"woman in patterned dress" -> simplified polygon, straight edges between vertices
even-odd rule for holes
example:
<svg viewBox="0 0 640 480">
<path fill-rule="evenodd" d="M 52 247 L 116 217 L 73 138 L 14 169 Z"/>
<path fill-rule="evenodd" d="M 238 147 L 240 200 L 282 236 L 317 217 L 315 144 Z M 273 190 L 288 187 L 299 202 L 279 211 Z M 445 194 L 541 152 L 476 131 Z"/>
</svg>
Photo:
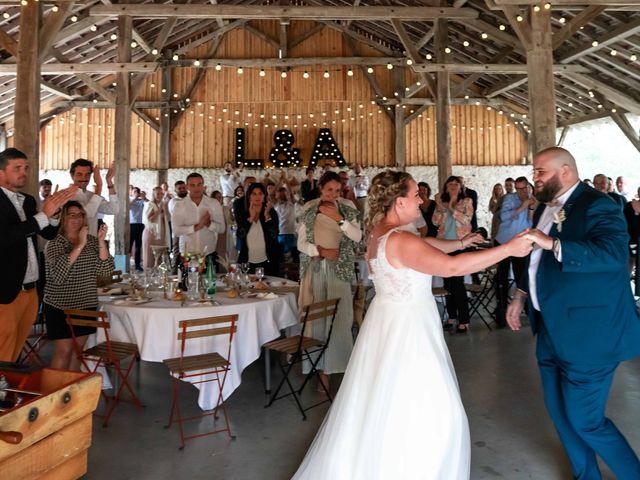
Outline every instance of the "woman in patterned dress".
<svg viewBox="0 0 640 480">
<path fill-rule="evenodd" d="M 54 341 L 54 354 L 50 367 L 68 370 L 79 370 L 79 361 L 73 353 L 73 342 L 70 329 L 66 323 L 64 309 L 97 310 L 98 305 L 97 292 L 97 278 L 111 275 L 114 270 L 114 262 L 108 251 L 105 240 L 107 229 L 105 223 L 100 226 L 97 238 L 88 234 L 88 227 L 86 223 L 86 213 L 81 204 L 75 201 L 70 201 L 63 207 L 60 219 L 60 229 L 58 235 L 48 243 L 45 254 L 46 276 L 44 307 L 48 338 Z M 74 333 L 81 349 L 84 345 L 88 335 L 95 332 L 95 328 L 87 327 L 74 327 Z"/>
</svg>

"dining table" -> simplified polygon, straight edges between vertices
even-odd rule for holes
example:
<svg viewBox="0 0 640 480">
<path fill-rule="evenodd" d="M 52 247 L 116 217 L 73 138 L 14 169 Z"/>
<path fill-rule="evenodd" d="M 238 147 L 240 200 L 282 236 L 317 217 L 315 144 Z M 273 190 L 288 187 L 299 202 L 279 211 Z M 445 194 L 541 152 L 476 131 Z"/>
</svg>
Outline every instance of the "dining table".
<svg viewBox="0 0 640 480">
<path fill-rule="evenodd" d="M 266 280 L 269 287 L 267 291 L 245 290 L 238 297 L 230 298 L 226 292 L 219 290 L 204 301 L 187 300 L 177 301 L 163 298 L 163 292 L 151 292 L 143 299 L 111 295 L 99 296 L 101 310 L 107 312 L 110 324 L 109 335 L 111 340 L 137 344 L 142 361 L 157 362 L 180 356 L 181 346 L 178 336 L 179 321 L 237 314 L 237 330 L 233 337 L 229 361 L 231 365 L 223 386 L 223 399 L 228 398 L 241 383 L 241 375 L 245 368 L 259 358 L 262 345 L 280 336 L 282 331 L 298 323 L 297 291 L 299 286 L 290 280 L 272 278 Z M 226 357 L 229 343 L 229 335 L 191 339 L 185 343 L 185 356 L 216 352 Z M 204 410 L 215 408 L 218 400 L 218 387 L 216 382 L 193 384 L 199 389 L 198 404 Z M 87 348 L 105 340 L 103 330 L 99 330 L 88 338 Z"/>
</svg>

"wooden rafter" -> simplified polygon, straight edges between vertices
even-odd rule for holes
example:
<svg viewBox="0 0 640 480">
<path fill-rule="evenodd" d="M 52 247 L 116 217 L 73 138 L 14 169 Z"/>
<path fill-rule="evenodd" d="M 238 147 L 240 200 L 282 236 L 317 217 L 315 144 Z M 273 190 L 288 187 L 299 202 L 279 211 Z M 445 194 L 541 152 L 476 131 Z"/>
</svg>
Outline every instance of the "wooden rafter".
<svg viewBox="0 0 640 480">
<path fill-rule="evenodd" d="M 552 9 L 553 7 L 560 8 L 566 6 L 583 6 L 586 4 L 595 5 L 599 5 L 607 7 L 637 7 L 638 3 L 637 0 L 592 0 L 588 1 L 582 0 L 554 0 L 551 4 Z M 540 0 L 493 0 L 497 6 L 510 5 L 540 5 Z"/>
<path fill-rule="evenodd" d="M 620 25 L 612 31 L 587 42 L 580 46 L 564 54 L 559 60 L 560 63 L 569 63 L 584 56 L 597 51 L 607 46 L 618 42 L 640 32 L 640 17 L 628 23 Z"/>
<path fill-rule="evenodd" d="M 244 24 L 244 28 L 246 31 L 259 38 L 272 47 L 277 50 L 280 46 L 280 42 L 263 32 L 254 27 L 249 24 Z"/>
<path fill-rule="evenodd" d="M 459 95 L 467 91 L 472 84 L 481 78 L 482 74 L 476 73 L 468 76 L 460 83 L 451 88 L 451 97 L 454 98 Z M 506 47 L 501 50 L 495 55 L 489 59 L 488 63 L 492 63 L 499 62 L 503 60 L 510 55 L 513 51 L 513 47 Z"/>
<path fill-rule="evenodd" d="M 526 50 L 529 50 L 532 46 L 532 39 L 531 26 L 528 21 L 524 18 L 520 21 L 517 20 L 517 17 L 520 13 L 516 7 L 510 6 L 504 6 L 503 11 L 509 23 L 520 41 Z"/>
<path fill-rule="evenodd" d="M 305 41 L 309 38 L 323 30 L 326 26 L 323 24 L 318 24 L 299 36 L 290 40 L 288 47 L 290 49 L 292 49 Z"/>
<path fill-rule="evenodd" d="M 609 100 L 618 106 L 627 110 L 635 114 L 640 115 L 640 103 L 627 94 L 616 89 L 600 81 L 585 75 L 576 73 L 569 73 L 565 75 L 567 77 L 584 88 L 589 90 L 598 91 L 604 95 Z"/>
<path fill-rule="evenodd" d="M 602 6 L 592 5 L 577 14 L 563 27 L 559 30 L 554 32 L 552 43 L 553 50 L 555 50 L 576 33 L 582 27 L 589 23 L 601 13 L 606 8 Z"/>
<path fill-rule="evenodd" d="M 230 31 L 240 27 L 246 24 L 249 20 L 242 19 L 231 22 L 227 24 L 223 27 L 215 30 L 194 40 L 175 50 L 175 53 L 179 54 L 183 54 L 197 47 L 210 41 L 216 40 L 218 38 Z"/>
<path fill-rule="evenodd" d="M 413 44 L 408 34 L 401 21 L 396 19 L 392 19 L 391 22 L 400 40 L 404 47 L 408 57 L 413 63 L 421 63 L 422 59 L 421 59 L 417 48 Z M 428 89 L 434 97 L 436 94 L 436 84 L 432 76 L 426 73 L 421 73 L 420 76 L 421 81 Z"/>
<path fill-rule="evenodd" d="M 41 74 L 46 75 L 73 75 L 79 73 L 90 73 L 105 74 L 125 72 L 153 72 L 157 67 L 157 62 L 136 62 L 132 63 L 87 63 L 43 64 L 41 67 Z M 0 74 L 7 75 L 17 75 L 17 69 L 15 64 L 0 64 Z"/>
<path fill-rule="evenodd" d="M 18 48 L 18 44 L 15 39 L 8 34 L 2 29 L 0 29 L 0 47 L 1 47 L 8 52 L 14 57 L 17 57 Z"/>
<path fill-rule="evenodd" d="M 90 15 L 114 17 L 120 15 L 126 15 L 142 18 L 205 18 L 209 19 L 218 18 L 251 19 L 258 20 L 273 19 L 278 20 L 282 18 L 316 20 L 372 20 L 387 21 L 392 19 L 409 20 L 430 20 L 443 18 L 456 19 L 465 19 L 476 18 L 478 14 L 474 9 L 446 7 L 369 6 L 363 7 L 318 6 L 238 5 L 209 5 L 203 4 L 193 5 L 129 4 L 108 5 L 91 7 Z"/>
<path fill-rule="evenodd" d="M 413 70 L 417 72 L 438 72 L 445 71 L 451 73 L 480 73 L 503 74 L 527 74 L 527 66 L 524 64 L 465 64 L 455 63 L 447 64 L 431 63 L 425 64 L 412 65 Z M 554 65 L 553 68 L 555 74 L 566 73 L 590 73 L 589 69 L 580 65 Z"/>
<path fill-rule="evenodd" d="M 637 132 L 626 117 L 624 113 L 613 107 L 601 93 L 595 91 L 595 97 L 603 106 L 606 111 L 609 112 L 612 119 L 617 125 L 623 133 L 640 153 L 640 138 Z"/>
<path fill-rule="evenodd" d="M 39 58 L 41 62 L 47 57 L 49 50 L 53 45 L 53 41 L 61 30 L 66 19 L 73 7 L 75 2 L 73 1 L 62 3 L 61 4 L 56 12 L 50 11 L 47 16 L 43 21 L 42 27 L 40 31 L 39 44 Z"/>
</svg>

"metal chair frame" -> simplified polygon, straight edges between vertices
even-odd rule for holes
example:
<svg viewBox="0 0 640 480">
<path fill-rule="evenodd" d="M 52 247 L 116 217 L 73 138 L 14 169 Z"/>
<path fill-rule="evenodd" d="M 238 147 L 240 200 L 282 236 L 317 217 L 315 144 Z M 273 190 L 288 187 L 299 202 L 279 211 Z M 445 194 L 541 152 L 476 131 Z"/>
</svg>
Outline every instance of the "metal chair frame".
<svg viewBox="0 0 640 480">
<path fill-rule="evenodd" d="M 180 342 L 180 357 L 162 360 L 169 369 L 173 380 L 173 393 L 171 410 L 168 425 L 164 428 L 170 428 L 174 420 L 174 413 L 179 427 L 181 443 L 179 449 L 184 449 L 185 441 L 218 433 L 226 432 L 232 440 L 235 438 L 230 429 L 228 412 L 223 400 L 223 390 L 227 375 L 231 367 L 230 363 L 232 343 L 234 335 L 237 331 L 237 314 L 223 316 L 211 317 L 180 321 L 177 338 Z M 212 411 L 183 419 L 180 407 L 180 390 L 186 381 L 194 385 L 205 383 L 214 382 L 218 383 L 218 396 L 216 405 Z M 225 359 L 216 352 L 197 355 L 185 356 L 185 349 L 187 340 L 207 337 L 213 337 L 220 335 L 229 335 L 227 355 Z M 222 409 L 226 426 L 208 432 L 185 436 L 183 423 L 209 416 L 214 416 L 214 424 L 218 417 L 218 409 Z M 199 376 L 200 380 L 189 380 Z"/>
<path fill-rule="evenodd" d="M 292 395 L 296 404 L 302 415 L 303 421 L 307 419 L 305 412 L 326 402 L 333 402 L 329 391 L 321 380 L 320 374 L 316 367 L 323 356 L 329 344 L 340 298 L 317 302 L 303 307 L 302 331 L 300 335 L 282 339 L 275 340 L 264 345 L 265 351 L 273 350 L 285 354 L 292 355 L 286 363 L 278 362 L 279 367 L 283 376 L 265 408 L 270 407 L 275 401 Z M 303 390 L 309 381 L 315 375 L 328 398 L 304 408 L 299 398 Z M 309 337 L 305 337 L 304 333 L 308 322 L 330 318 L 330 325 L 326 340 L 322 341 Z M 290 381 L 289 376 L 295 364 L 302 363 L 305 359 L 309 361 L 311 367 L 300 387 L 296 390 Z M 285 383 L 288 385 L 289 393 L 278 396 Z M 315 362 L 311 355 L 317 355 Z M 291 347 L 295 346 L 295 350 Z"/>
<path fill-rule="evenodd" d="M 107 369 L 112 367 L 116 373 L 116 379 L 121 380 L 114 387 L 115 392 L 114 396 L 109 396 L 101 389 L 101 394 L 105 401 L 107 408 L 105 415 L 95 414 L 104 417 L 103 427 L 106 427 L 115 407 L 119 402 L 125 386 L 131 397 L 131 401 L 139 408 L 144 407 L 129 383 L 128 379 L 132 368 L 139 356 L 138 346 L 132 343 L 112 341 L 109 336 L 110 323 L 106 320 L 107 316 L 106 312 L 87 310 L 76 310 L 70 309 L 64 311 L 67 323 L 70 329 L 76 355 L 84 367 L 88 372 L 95 373 L 99 367 L 103 366 Z M 80 351 L 73 326 L 93 327 L 104 329 L 105 341 L 84 351 Z M 122 362 L 131 356 L 131 360 L 125 370 L 122 367 Z M 95 362 L 92 367 L 87 361 Z M 93 321 L 86 318 L 93 318 Z"/>
<path fill-rule="evenodd" d="M 470 318 L 475 312 L 489 330 L 492 331 L 492 328 L 490 324 L 493 320 L 490 311 L 491 304 L 495 296 L 496 272 L 490 267 L 481 273 L 482 276 L 479 284 L 465 284 L 466 291 L 472 294 L 469 300 L 469 304 Z M 484 309 L 486 315 L 489 317 L 490 321 L 487 320 L 480 309 Z"/>
</svg>

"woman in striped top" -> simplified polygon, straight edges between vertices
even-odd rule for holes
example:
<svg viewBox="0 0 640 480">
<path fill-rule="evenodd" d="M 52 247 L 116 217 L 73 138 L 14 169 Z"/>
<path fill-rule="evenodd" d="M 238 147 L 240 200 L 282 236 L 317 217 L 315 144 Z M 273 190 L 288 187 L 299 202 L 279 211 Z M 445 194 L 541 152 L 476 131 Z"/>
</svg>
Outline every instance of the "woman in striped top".
<svg viewBox="0 0 640 480">
<path fill-rule="evenodd" d="M 114 262 L 108 251 L 105 241 L 107 227 L 103 223 L 99 229 L 97 238 L 88 234 L 88 227 L 86 223 L 86 213 L 81 204 L 75 201 L 70 201 L 63 207 L 60 220 L 60 229 L 58 235 L 48 243 L 45 254 L 46 276 L 44 307 L 48 338 L 54 340 L 55 351 L 50 367 L 71 370 L 79 370 L 79 361 L 73 353 L 73 341 L 64 314 L 64 309 L 73 309 L 96 310 L 98 305 L 97 292 L 97 278 L 111 275 L 114 270 Z M 82 349 L 88 335 L 95 332 L 95 328 L 85 327 L 77 327 L 73 330 Z"/>
</svg>

